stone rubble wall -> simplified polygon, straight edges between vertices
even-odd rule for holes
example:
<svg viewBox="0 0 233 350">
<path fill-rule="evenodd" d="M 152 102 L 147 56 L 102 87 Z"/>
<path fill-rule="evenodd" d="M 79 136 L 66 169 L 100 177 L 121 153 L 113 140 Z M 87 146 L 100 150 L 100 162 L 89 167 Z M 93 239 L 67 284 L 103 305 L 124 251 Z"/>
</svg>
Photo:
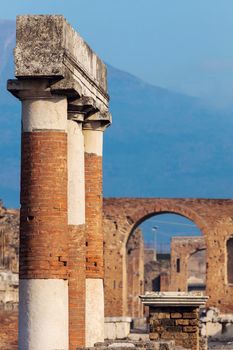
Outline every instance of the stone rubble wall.
<svg viewBox="0 0 233 350">
<path fill-rule="evenodd" d="M 199 340 L 198 313 L 198 309 L 193 308 L 189 307 L 170 307 L 156 308 L 150 307 L 150 340 L 174 340 L 176 345 L 177 346 L 181 346 L 185 348 L 190 348 L 194 350 L 198 349 L 199 345 Z"/>
<path fill-rule="evenodd" d="M 77 348 L 77 350 L 127 350 L 131 349 L 140 350 L 175 350 L 175 345 L 174 341 L 135 341 L 124 339 L 126 340 L 107 340 L 103 343 L 96 343 L 94 347 L 90 348 Z"/>
</svg>

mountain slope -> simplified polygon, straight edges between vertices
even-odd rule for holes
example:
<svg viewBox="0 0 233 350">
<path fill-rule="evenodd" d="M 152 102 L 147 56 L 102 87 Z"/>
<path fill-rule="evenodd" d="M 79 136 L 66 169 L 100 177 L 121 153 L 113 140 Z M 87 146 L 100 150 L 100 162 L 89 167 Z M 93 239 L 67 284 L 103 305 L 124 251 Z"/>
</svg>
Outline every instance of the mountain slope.
<svg viewBox="0 0 233 350">
<path fill-rule="evenodd" d="M 232 161 L 233 157 L 233 142 L 232 138 L 233 120 L 231 111 L 219 111 L 206 106 L 198 99 L 177 93 L 148 84 L 133 76 L 109 66 L 108 68 L 110 103 L 113 120 L 113 125 L 105 132 L 104 165 L 104 196 L 149 196 L 172 197 L 233 197 Z M 1 164 L 0 179 L 0 194 L 7 206 L 18 206 L 19 180 L 20 117 L 20 103 L 5 90 L 6 79 L 13 77 L 13 66 L 12 49 L 15 45 L 14 40 L 15 22 L 0 21 L 0 76 L 0 160 Z"/>
</svg>

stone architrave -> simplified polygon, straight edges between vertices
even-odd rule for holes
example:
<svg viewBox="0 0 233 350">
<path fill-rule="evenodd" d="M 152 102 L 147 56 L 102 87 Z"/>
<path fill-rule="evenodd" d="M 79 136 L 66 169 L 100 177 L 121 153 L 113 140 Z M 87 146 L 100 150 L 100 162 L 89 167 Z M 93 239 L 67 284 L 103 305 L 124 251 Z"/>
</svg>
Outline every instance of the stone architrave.
<svg viewBox="0 0 233 350">
<path fill-rule="evenodd" d="M 85 212 L 84 140 L 83 131 L 83 123 L 99 113 L 109 120 L 106 74 L 106 66 L 62 16 L 35 15 L 17 16 L 15 59 L 15 75 L 17 79 L 8 81 L 8 90 L 22 101 L 22 143 L 21 166 L 20 256 L 19 311 L 19 349 L 26 350 L 55 349 L 74 350 L 78 346 L 85 346 L 86 331 L 85 327 L 86 255 L 85 223 L 87 219 Z M 97 296 L 100 305 L 104 305 L 103 294 Z M 98 334 L 103 334 L 104 323 L 100 323 Z M 97 317 L 93 308 L 91 318 Z M 101 336 L 97 341 L 104 341 Z"/>
</svg>

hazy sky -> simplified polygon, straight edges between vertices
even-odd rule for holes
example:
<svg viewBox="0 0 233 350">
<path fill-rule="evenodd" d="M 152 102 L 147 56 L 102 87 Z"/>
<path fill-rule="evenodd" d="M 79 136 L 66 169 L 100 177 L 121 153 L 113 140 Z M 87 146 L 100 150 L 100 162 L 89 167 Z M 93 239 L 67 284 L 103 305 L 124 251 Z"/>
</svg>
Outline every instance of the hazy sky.
<svg viewBox="0 0 233 350">
<path fill-rule="evenodd" d="M 132 73 L 153 84 L 181 91 L 190 94 L 204 97 L 224 104 L 233 100 L 233 0 L 8 0 L 1 3 L 1 18 L 14 19 L 17 14 L 41 13 L 46 14 L 63 14 L 88 42 L 93 49 L 107 62 L 114 66 Z"/>
</svg>

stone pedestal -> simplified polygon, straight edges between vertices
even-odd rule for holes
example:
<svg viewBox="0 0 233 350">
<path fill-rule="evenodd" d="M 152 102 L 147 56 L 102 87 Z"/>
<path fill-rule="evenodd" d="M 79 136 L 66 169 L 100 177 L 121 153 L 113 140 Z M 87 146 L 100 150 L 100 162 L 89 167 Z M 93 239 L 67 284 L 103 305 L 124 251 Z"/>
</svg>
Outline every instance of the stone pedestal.
<svg viewBox="0 0 233 350">
<path fill-rule="evenodd" d="M 199 326 L 199 310 L 200 306 L 204 306 L 207 299 L 207 297 L 191 293 L 173 292 L 161 292 L 159 293 L 148 293 L 144 296 L 140 296 L 142 303 L 150 307 L 149 308 L 150 340 L 174 340 L 176 345 L 194 350 L 198 350 L 204 346 L 200 345 Z"/>
<path fill-rule="evenodd" d="M 130 332 L 130 326 L 132 319 L 131 317 L 105 317 L 105 324 L 104 333 L 105 339 L 115 340 L 116 339 L 126 339 L 128 336 Z"/>
</svg>

